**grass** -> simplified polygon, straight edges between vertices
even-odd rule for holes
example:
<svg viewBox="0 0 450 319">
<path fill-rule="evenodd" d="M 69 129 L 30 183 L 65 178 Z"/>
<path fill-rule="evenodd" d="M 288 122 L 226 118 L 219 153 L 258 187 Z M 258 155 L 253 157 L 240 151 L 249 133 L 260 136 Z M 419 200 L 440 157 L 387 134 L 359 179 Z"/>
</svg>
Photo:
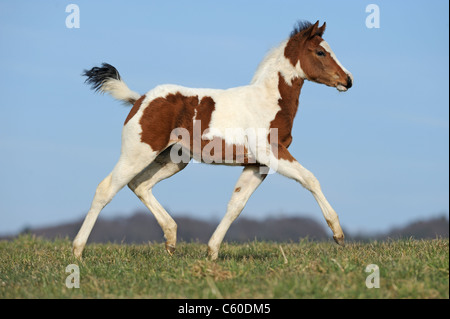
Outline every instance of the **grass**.
<svg viewBox="0 0 450 319">
<path fill-rule="evenodd" d="M 91 244 L 86 247 L 82 261 L 76 260 L 71 253 L 71 243 L 68 239 L 46 240 L 29 236 L 22 236 L 12 241 L 0 241 L 0 299 L 11 298 L 241 298 L 440 298 L 449 298 L 449 239 L 421 240 L 412 239 L 366 243 L 349 243 L 344 249 L 331 242 L 313 242 L 306 240 L 295 243 L 280 243 L 255 241 L 244 244 L 223 243 L 218 261 L 212 262 L 206 259 L 206 245 L 197 243 L 179 243 L 175 256 L 169 256 L 160 242 L 138 245 L 102 244 Z M 80 270 L 80 289 L 70 289 L 65 286 L 66 277 L 70 275 L 64 271 L 69 264 L 77 264 Z M 368 264 L 377 264 L 380 270 L 380 288 L 367 289 L 365 282 L 368 275 L 365 271 Z"/>
</svg>

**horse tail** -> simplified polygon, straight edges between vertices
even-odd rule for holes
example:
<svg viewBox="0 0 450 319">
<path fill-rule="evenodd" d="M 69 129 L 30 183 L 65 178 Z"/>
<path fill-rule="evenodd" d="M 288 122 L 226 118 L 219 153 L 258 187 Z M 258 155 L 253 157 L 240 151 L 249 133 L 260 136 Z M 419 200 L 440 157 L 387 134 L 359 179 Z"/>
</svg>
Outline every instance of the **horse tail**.
<svg viewBox="0 0 450 319">
<path fill-rule="evenodd" d="M 119 73 L 116 68 L 111 65 L 106 63 L 102 63 L 101 67 L 94 67 L 89 70 L 84 70 L 82 75 L 87 77 L 84 83 L 90 84 L 92 89 L 98 92 L 111 94 L 111 96 L 128 104 L 132 105 L 140 98 L 140 94 L 129 89 L 125 82 L 121 78 Z"/>
</svg>

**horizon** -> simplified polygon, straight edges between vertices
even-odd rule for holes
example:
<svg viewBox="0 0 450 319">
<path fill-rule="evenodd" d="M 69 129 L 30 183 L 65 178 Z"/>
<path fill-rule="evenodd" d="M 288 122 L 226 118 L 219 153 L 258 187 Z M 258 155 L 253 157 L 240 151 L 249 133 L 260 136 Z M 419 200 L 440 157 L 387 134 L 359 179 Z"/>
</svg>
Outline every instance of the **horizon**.
<svg viewBox="0 0 450 319">
<path fill-rule="evenodd" d="M 263 219 L 242 216 L 235 221 L 230 229 L 230 233 L 225 237 L 226 241 L 235 241 L 237 232 L 242 242 L 244 237 L 249 240 L 264 236 L 259 240 L 274 240 L 269 238 L 281 236 L 286 239 L 293 240 L 301 240 L 305 238 L 312 240 L 326 240 L 332 242 L 329 228 L 316 218 L 305 216 L 281 216 L 275 217 L 267 216 Z M 156 219 L 143 208 L 128 215 L 121 215 L 104 217 L 100 216 L 97 222 L 99 225 L 98 230 L 93 230 L 93 237 L 89 242 L 106 242 L 100 238 L 109 238 L 108 241 L 114 240 L 129 241 L 129 237 L 135 238 L 144 236 L 143 241 L 147 236 L 149 241 L 164 241 L 164 237 L 160 234 L 161 230 L 154 233 L 142 234 L 142 225 L 149 226 L 149 229 L 154 230 L 159 228 Z M 448 228 L 449 218 L 445 214 L 412 221 L 402 225 L 395 225 L 383 231 L 365 232 L 360 231 L 350 232 L 344 229 L 346 236 L 346 241 L 377 240 L 397 238 L 412 238 L 417 239 L 448 238 Z M 185 242 L 202 238 L 206 244 L 209 232 L 211 233 L 220 220 L 199 218 L 186 214 L 177 215 L 171 214 L 178 224 L 179 240 Z M 9 240 L 24 235 L 33 235 L 50 239 L 67 237 L 69 233 L 76 232 L 84 219 L 80 219 L 57 224 L 40 227 L 24 227 L 20 232 L 13 234 L 0 234 L 0 240 Z M 244 234 L 243 225 L 247 225 L 254 224 L 250 228 L 253 233 L 249 235 Z M 194 230 L 199 229 L 202 225 L 208 229 L 202 229 L 200 237 L 194 234 Z M 293 235 L 292 223 L 298 225 L 298 235 Z M 442 224 L 435 224 L 442 221 L 447 224 L 446 231 L 442 229 Z M 114 234 L 107 230 L 117 227 L 118 233 Z M 138 224 L 139 228 L 138 234 L 131 231 Z M 289 229 L 290 236 L 283 233 Z M 274 227 L 269 226 L 268 223 L 273 223 Z M 181 223 L 188 221 L 187 225 Z M 136 225 L 136 219 L 140 221 Z M 256 224 L 263 227 L 255 227 Z M 135 226 L 130 228 L 130 224 Z M 284 224 L 284 228 L 279 227 Z"/>
</svg>

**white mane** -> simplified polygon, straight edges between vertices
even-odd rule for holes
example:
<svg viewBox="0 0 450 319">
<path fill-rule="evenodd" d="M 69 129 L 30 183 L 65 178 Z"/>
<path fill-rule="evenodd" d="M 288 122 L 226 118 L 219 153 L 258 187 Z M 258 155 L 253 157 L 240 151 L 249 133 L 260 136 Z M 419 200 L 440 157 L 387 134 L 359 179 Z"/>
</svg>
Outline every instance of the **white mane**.
<svg viewBox="0 0 450 319">
<path fill-rule="evenodd" d="M 268 79 L 272 79 L 273 77 L 278 78 L 278 71 L 282 74 L 287 82 L 290 83 L 293 78 L 300 76 L 305 79 L 304 73 L 300 66 L 300 60 L 294 68 L 289 60 L 285 57 L 284 53 L 288 39 L 282 42 L 276 47 L 272 48 L 263 59 L 259 65 L 251 81 L 251 84 L 255 84 Z"/>
</svg>

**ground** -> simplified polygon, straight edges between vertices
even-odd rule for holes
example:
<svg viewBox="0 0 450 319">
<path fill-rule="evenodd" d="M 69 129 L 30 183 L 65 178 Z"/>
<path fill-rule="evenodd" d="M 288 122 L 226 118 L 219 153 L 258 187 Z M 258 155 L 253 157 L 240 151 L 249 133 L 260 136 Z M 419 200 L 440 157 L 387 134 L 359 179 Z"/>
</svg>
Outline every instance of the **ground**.
<svg viewBox="0 0 450 319">
<path fill-rule="evenodd" d="M 306 241 L 283 243 L 252 241 L 244 244 L 223 243 L 217 262 L 206 260 L 206 245 L 199 243 L 180 243 L 173 257 L 167 254 L 163 243 L 152 243 L 137 245 L 109 244 L 87 244 L 82 262 L 76 259 L 71 254 L 71 242 L 68 238 L 49 241 L 31 236 L 22 236 L 12 241 L 0 241 L 0 299 L 11 298 L 236 298 L 436 298 L 449 298 L 449 239 L 421 240 L 411 239 L 364 243 L 349 243 L 343 248 L 331 242 Z M 75 273 L 65 271 L 68 265 L 76 265 L 79 269 L 79 288 L 67 288 L 66 279 Z M 375 284 L 373 268 L 366 270 L 368 265 L 377 265 L 379 270 L 379 288 L 368 288 L 366 283 Z"/>
</svg>

